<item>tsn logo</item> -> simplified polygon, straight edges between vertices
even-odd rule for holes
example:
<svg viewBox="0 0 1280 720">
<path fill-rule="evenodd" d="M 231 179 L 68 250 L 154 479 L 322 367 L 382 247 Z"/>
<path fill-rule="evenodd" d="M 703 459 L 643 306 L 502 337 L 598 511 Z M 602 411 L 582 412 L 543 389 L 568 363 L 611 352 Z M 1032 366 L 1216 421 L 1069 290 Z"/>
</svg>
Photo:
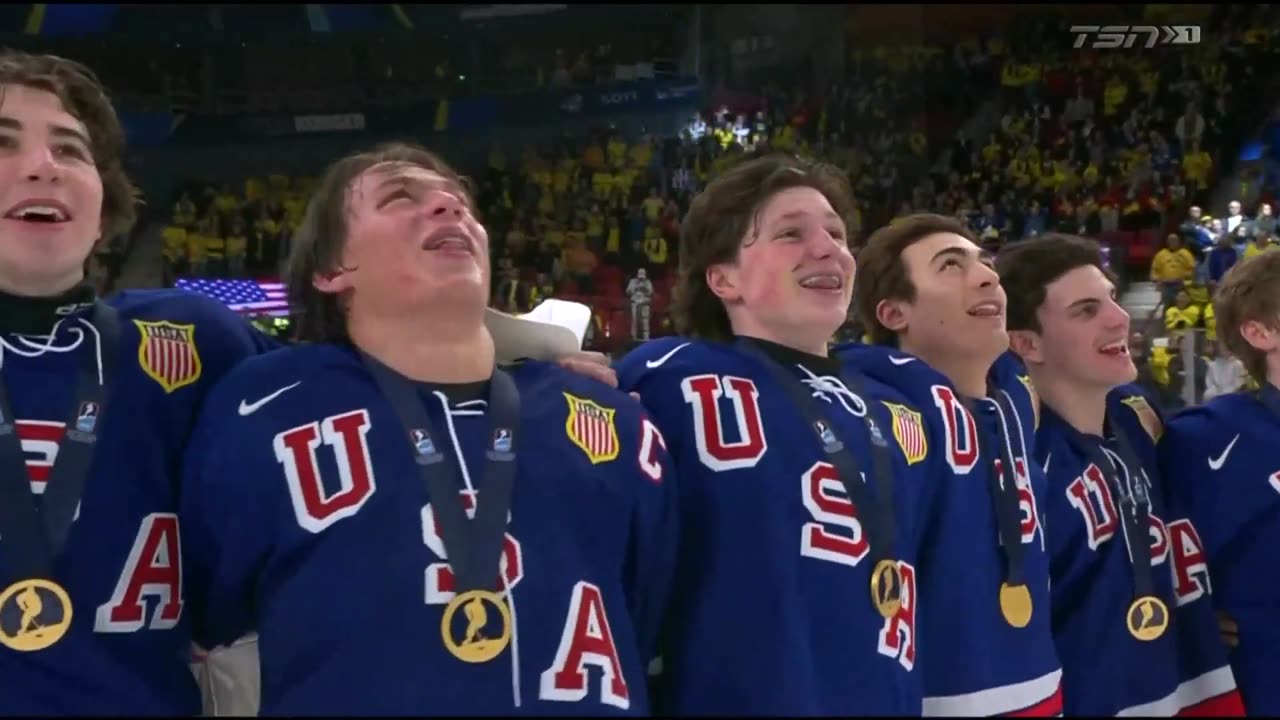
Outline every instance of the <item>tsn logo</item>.
<svg viewBox="0 0 1280 720">
<path fill-rule="evenodd" d="M 709 374 L 686 377 L 681 384 L 684 401 L 691 407 L 696 449 L 700 463 L 712 471 L 719 472 L 754 468 L 766 455 L 768 448 L 759 402 L 759 389 L 750 378 Z M 800 555 L 820 561 L 856 567 L 869 555 L 870 548 L 863 529 L 834 466 L 819 460 L 797 477 L 801 503 L 811 518 L 800 527 Z M 913 670 L 916 654 L 916 570 L 910 563 L 898 561 L 901 577 L 901 606 L 897 614 L 885 620 L 878 634 L 878 649 L 881 654 L 894 659 L 906 670 Z M 725 427 L 736 428 L 737 440 L 726 438 Z"/>
<path fill-rule="evenodd" d="M 1179 606 L 1190 603 L 1212 592 L 1203 543 L 1190 520 L 1183 518 L 1166 523 L 1152 513 L 1149 517 L 1150 549 L 1152 565 L 1157 566 L 1165 563 L 1172 556 L 1170 567 L 1176 601 Z M 1085 527 L 1088 546 L 1095 551 L 1112 540 L 1120 530 L 1121 520 L 1107 475 L 1092 462 L 1067 487 L 1066 494 L 1069 504 L 1077 510 Z M 1104 448 L 1109 461 L 1128 479 L 1130 471 L 1118 455 Z M 1137 481 L 1146 484 L 1150 493 L 1149 479 L 1143 471 Z"/>
<path fill-rule="evenodd" d="M 301 528 L 316 535 L 360 511 L 378 489 L 366 439 L 372 423 L 365 409 L 334 416 L 280 433 L 273 439 L 274 455 L 283 468 L 296 521 Z M 579 702 L 590 693 L 588 665 L 601 670 L 600 703 L 626 710 L 630 707 L 631 690 L 626 681 L 600 586 L 581 579 L 572 588 L 555 656 L 540 677 L 539 698 L 547 701 Z M 419 511 L 423 543 L 437 559 L 425 568 L 425 604 L 442 607 L 455 597 L 454 577 L 430 502 Z M 643 475 L 657 484 L 664 480 L 661 459 L 667 444 L 656 426 L 644 417 L 636 461 Z M 494 587 L 511 592 L 525 579 L 526 567 L 522 543 L 512 533 L 506 532 Z M 339 476 L 336 490 L 328 491 L 319 474 L 317 451 L 324 444 L 336 459 Z M 474 517 L 477 492 L 463 489 L 460 493 L 467 516 Z"/>
</svg>

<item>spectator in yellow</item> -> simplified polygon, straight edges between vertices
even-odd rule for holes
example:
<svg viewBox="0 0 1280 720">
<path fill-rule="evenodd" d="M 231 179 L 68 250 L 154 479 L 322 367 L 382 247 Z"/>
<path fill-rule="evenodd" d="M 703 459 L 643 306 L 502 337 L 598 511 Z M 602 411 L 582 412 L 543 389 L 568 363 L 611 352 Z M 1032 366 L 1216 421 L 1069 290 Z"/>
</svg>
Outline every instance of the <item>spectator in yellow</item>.
<svg viewBox="0 0 1280 720">
<path fill-rule="evenodd" d="M 606 257 L 617 255 L 621 252 L 621 243 L 622 231 L 617 216 L 613 214 L 609 214 L 606 219 L 607 224 L 605 233 L 604 244 L 605 253 Z"/>
<path fill-rule="evenodd" d="M 166 272 L 170 278 L 176 273 L 178 268 L 183 265 L 187 255 L 188 235 L 187 228 L 176 223 L 167 226 L 162 230 L 163 252 Z"/>
<path fill-rule="evenodd" d="M 1212 303 L 1206 303 L 1203 307 L 1203 316 L 1202 318 L 1207 340 L 1212 341 L 1217 341 L 1216 326 L 1216 314 Z"/>
<path fill-rule="evenodd" d="M 247 240 L 243 218 L 237 214 L 232 220 L 231 229 L 226 238 L 225 248 L 227 264 L 227 272 L 230 277 L 244 277 L 246 269 Z"/>
<path fill-rule="evenodd" d="M 1243 255 L 1244 259 L 1249 259 L 1263 252 L 1275 250 L 1276 246 L 1268 233 L 1258 233 L 1254 238 L 1252 243 L 1246 244 Z"/>
<path fill-rule="evenodd" d="M 1168 306 L 1182 288 L 1184 283 L 1193 278 L 1195 270 L 1195 259 L 1189 250 L 1184 247 L 1181 237 L 1174 232 L 1167 236 L 1164 247 L 1159 250 L 1153 258 L 1150 275 L 1150 279 L 1161 288 L 1162 303 Z"/>
<path fill-rule="evenodd" d="M 545 299 L 553 297 L 555 288 L 549 275 L 545 273 L 539 273 L 537 277 L 537 283 L 530 288 L 527 307 L 531 308 L 535 307 Z"/>
<path fill-rule="evenodd" d="M 190 272 L 193 276 L 200 277 L 205 275 L 207 270 L 208 249 L 213 231 L 213 218 L 208 218 L 197 223 L 195 227 L 187 236 L 187 251 Z"/>
<path fill-rule="evenodd" d="M 562 264 L 566 271 L 576 282 L 581 293 L 589 295 L 594 292 L 592 275 L 598 264 L 598 258 L 583 242 L 576 240 L 567 246 L 562 257 Z"/>
<path fill-rule="evenodd" d="M 1201 149 L 1199 140 L 1191 140 L 1189 152 L 1185 153 L 1182 162 L 1182 168 L 1191 192 L 1207 190 L 1209 174 L 1212 168 L 1212 160 L 1208 153 Z"/>
<path fill-rule="evenodd" d="M 643 242 L 643 251 L 651 267 L 658 268 L 665 266 L 668 260 L 669 252 L 668 244 L 658 227 L 651 225 L 646 230 L 646 236 Z"/>
<path fill-rule="evenodd" d="M 648 197 L 643 200 L 642 205 L 645 215 L 646 220 L 650 223 L 657 223 L 666 204 L 665 200 L 659 196 L 658 191 L 656 187 L 651 187 Z"/>
<path fill-rule="evenodd" d="M 1201 313 L 1200 308 L 1192 304 L 1188 293 L 1184 289 L 1177 292 L 1174 306 L 1167 308 L 1165 312 L 1165 328 L 1171 332 L 1188 330 L 1195 327 L 1199 324 Z"/>
</svg>

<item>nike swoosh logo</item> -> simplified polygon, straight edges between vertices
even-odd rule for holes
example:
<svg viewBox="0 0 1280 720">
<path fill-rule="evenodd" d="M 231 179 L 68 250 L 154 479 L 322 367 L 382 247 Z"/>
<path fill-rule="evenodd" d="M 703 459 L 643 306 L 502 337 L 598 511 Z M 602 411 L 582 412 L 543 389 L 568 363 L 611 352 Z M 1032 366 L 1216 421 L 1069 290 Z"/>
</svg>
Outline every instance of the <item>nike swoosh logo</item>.
<svg viewBox="0 0 1280 720">
<path fill-rule="evenodd" d="M 898 366 L 902 366 L 915 361 L 915 358 L 907 357 L 896 357 L 890 356 L 889 359 L 891 363 Z"/>
<path fill-rule="evenodd" d="M 1228 456 L 1231 452 L 1234 446 L 1241 436 L 1238 433 L 1217 458 L 1208 458 L 1208 464 L 1210 469 L 1216 471 L 1222 468 Z"/>
<path fill-rule="evenodd" d="M 241 417 L 250 415 L 283 393 L 301 384 L 301 380 L 290 385 L 284 387 L 252 403 L 248 403 L 242 400 L 239 406 L 238 412 Z"/>
<path fill-rule="evenodd" d="M 646 368 L 653 369 L 659 367 L 664 364 L 679 351 L 692 343 L 685 342 L 671 350 L 656 360 L 646 361 Z"/>
</svg>

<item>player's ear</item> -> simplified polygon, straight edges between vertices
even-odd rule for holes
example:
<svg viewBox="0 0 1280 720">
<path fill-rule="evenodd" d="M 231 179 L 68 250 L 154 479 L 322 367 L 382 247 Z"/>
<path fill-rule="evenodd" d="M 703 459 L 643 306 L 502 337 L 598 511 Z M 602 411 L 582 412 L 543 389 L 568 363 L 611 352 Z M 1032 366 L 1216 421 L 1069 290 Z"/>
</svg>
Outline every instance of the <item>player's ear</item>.
<svg viewBox="0 0 1280 720">
<path fill-rule="evenodd" d="M 333 272 L 316 273 L 313 278 L 313 286 L 322 292 L 329 293 L 339 293 L 347 290 L 351 288 L 351 283 L 347 273 L 340 271 L 331 271 Z"/>
<path fill-rule="evenodd" d="M 1241 337 L 1253 347 L 1262 352 L 1269 353 L 1280 347 L 1280 335 L 1275 328 L 1269 326 L 1265 323 L 1255 320 L 1250 320 L 1241 324 L 1239 331 Z"/>
<path fill-rule="evenodd" d="M 1044 362 L 1044 355 L 1040 336 L 1035 332 L 1024 330 L 1008 331 L 1010 342 L 1010 349 L 1026 363 L 1031 364 L 1039 364 Z"/>
<path fill-rule="evenodd" d="M 710 291 L 723 301 L 732 302 L 740 299 L 741 295 L 737 286 L 738 277 L 736 268 L 728 263 L 718 263 L 708 267 L 705 273 L 705 281 Z"/>
<path fill-rule="evenodd" d="M 875 314 L 880 324 L 890 331 L 901 332 L 906 329 L 908 322 L 907 314 L 902 302 L 898 300 L 886 299 L 881 301 L 876 305 Z"/>
</svg>

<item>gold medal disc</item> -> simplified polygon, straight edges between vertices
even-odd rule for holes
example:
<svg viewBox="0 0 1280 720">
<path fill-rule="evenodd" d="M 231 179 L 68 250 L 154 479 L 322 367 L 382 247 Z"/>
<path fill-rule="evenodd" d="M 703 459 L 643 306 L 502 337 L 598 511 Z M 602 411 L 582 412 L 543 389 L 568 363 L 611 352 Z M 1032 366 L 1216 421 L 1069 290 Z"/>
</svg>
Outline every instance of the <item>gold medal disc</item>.
<svg viewBox="0 0 1280 720">
<path fill-rule="evenodd" d="M 511 638 L 511 620 L 510 611 L 505 601 L 498 593 L 481 590 L 473 590 L 458 594 L 449 602 L 444 611 L 441 624 L 441 632 L 445 647 L 457 658 L 467 663 L 483 663 L 493 659 L 503 652 Z M 490 638 L 483 633 L 490 620 L 488 605 L 496 608 L 501 629 L 497 637 Z M 461 640 L 457 640 L 452 625 L 453 619 L 460 607 L 467 622 Z"/>
<path fill-rule="evenodd" d="M 1169 623 L 1169 614 L 1167 606 L 1161 599 L 1153 596 L 1143 596 L 1135 600 L 1130 606 L 1127 613 L 1126 622 L 1129 632 L 1137 639 L 1143 641 L 1152 641 L 1163 635 Z"/>
<path fill-rule="evenodd" d="M 881 616 L 887 619 L 896 616 L 901 608 L 902 580 L 900 571 L 897 563 L 894 559 L 885 559 L 878 562 L 871 575 L 870 582 L 870 588 L 873 604 Z"/>
<path fill-rule="evenodd" d="M 42 650 L 55 644 L 62 639 L 70 628 L 72 616 L 72 606 L 68 593 L 54 581 L 39 578 L 17 581 L 0 592 L 0 644 L 19 652 L 30 652 Z"/>
<path fill-rule="evenodd" d="M 999 595 L 999 600 L 1003 616 L 1009 625 L 1016 628 L 1025 628 L 1029 623 L 1032 616 L 1033 605 L 1029 589 L 1025 584 L 1012 586 L 1007 583 L 1002 583 Z"/>
</svg>

